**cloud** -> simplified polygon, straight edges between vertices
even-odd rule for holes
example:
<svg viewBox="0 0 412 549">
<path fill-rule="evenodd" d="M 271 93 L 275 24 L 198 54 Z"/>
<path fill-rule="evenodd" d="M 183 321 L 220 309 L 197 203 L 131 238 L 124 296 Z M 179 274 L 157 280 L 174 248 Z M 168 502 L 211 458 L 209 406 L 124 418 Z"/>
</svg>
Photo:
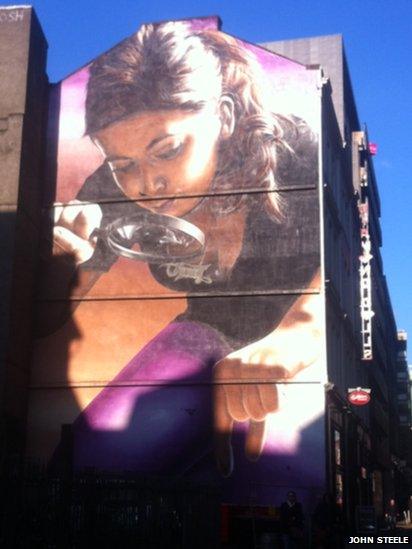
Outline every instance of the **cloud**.
<svg viewBox="0 0 412 549">
<path fill-rule="evenodd" d="M 378 162 L 378 164 L 380 167 L 387 168 L 387 169 L 392 168 L 392 163 L 387 160 L 383 159 L 380 159 Z"/>
</svg>

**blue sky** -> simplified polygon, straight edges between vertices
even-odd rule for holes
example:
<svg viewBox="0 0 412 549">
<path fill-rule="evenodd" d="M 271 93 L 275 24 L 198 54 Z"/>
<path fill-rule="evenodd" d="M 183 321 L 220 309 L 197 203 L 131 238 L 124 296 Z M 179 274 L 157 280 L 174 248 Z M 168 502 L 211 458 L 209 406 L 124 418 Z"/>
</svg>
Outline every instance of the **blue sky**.
<svg viewBox="0 0 412 549">
<path fill-rule="evenodd" d="M 412 118 L 412 68 L 411 64 L 412 42 L 412 0 L 344 0 L 288 0 L 281 2 L 274 0 L 205 1 L 201 2 L 182 0 L 175 2 L 160 0 L 145 1 L 137 0 L 34 0 L 32 4 L 36 10 L 49 44 L 49 57 L 48 70 L 51 81 L 57 81 L 86 63 L 130 34 L 144 22 L 217 14 L 222 18 L 224 31 L 252 42 L 259 42 L 339 33 L 343 35 L 360 121 L 367 123 L 370 140 L 379 144 L 375 164 L 382 205 L 383 259 L 398 328 L 407 329 L 412 349 L 412 300 L 410 286 L 412 267 L 412 194 L 409 172 Z M 13 5 L 18 2 L 4 2 L 0 5 Z"/>
</svg>

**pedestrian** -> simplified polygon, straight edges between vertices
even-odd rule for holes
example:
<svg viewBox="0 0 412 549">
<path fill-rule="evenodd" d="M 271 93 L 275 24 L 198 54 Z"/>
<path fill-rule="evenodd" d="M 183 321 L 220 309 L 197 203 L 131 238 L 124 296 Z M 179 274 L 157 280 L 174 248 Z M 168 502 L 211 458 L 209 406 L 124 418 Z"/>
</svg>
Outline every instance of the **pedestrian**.
<svg viewBox="0 0 412 549">
<path fill-rule="evenodd" d="M 329 494 L 325 493 L 319 502 L 315 510 L 313 517 L 313 523 L 314 545 L 315 549 L 328 549 L 339 545 L 338 541 L 338 537 L 341 530 L 341 514 L 338 505 L 333 501 L 333 497 Z"/>
<path fill-rule="evenodd" d="M 297 494 L 293 491 L 289 491 L 287 495 L 286 501 L 282 503 L 280 510 L 280 516 L 282 532 L 282 536 L 285 549 L 296 549 L 303 546 L 303 535 L 304 517 L 301 503 L 297 499 Z"/>
<path fill-rule="evenodd" d="M 389 504 L 387 516 L 388 518 L 388 523 L 391 530 L 393 530 L 396 528 L 397 516 L 397 507 L 395 499 L 390 499 Z"/>
</svg>

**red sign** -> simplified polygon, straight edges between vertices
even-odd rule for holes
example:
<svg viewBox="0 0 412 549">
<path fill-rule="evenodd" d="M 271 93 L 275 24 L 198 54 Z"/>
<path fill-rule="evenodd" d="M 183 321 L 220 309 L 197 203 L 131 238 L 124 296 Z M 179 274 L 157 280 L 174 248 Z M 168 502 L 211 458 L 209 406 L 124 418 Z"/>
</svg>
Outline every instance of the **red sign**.
<svg viewBox="0 0 412 549">
<path fill-rule="evenodd" d="M 368 404 L 370 401 L 370 394 L 366 391 L 361 389 L 357 389 L 355 390 L 350 392 L 348 396 L 348 399 L 350 403 L 356 406 L 362 406 Z"/>
<path fill-rule="evenodd" d="M 369 153 L 373 156 L 377 154 L 377 150 L 378 148 L 376 143 L 369 143 L 368 147 L 369 149 Z"/>
</svg>

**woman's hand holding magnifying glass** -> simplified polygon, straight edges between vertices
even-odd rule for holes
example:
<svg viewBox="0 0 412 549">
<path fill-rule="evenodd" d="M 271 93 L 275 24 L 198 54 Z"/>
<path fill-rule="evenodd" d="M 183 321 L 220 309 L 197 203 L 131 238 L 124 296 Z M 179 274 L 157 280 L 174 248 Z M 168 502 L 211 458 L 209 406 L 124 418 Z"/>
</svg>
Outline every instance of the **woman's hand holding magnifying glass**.
<svg viewBox="0 0 412 549">
<path fill-rule="evenodd" d="M 60 256 L 68 254 L 77 266 L 90 259 L 94 252 L 96 244 L 96 238 L 89 239 L 94 230 L 100 227 L 102 216 L 102 210 L 98 205 L 93 203 L 87 204 L 74 200 L 63 206 L 55 206 L 54 217 L 55 224 L 53 232 L 53 238 L 54 244 L 53 251 L 53 255 Z"/>
</svg>

